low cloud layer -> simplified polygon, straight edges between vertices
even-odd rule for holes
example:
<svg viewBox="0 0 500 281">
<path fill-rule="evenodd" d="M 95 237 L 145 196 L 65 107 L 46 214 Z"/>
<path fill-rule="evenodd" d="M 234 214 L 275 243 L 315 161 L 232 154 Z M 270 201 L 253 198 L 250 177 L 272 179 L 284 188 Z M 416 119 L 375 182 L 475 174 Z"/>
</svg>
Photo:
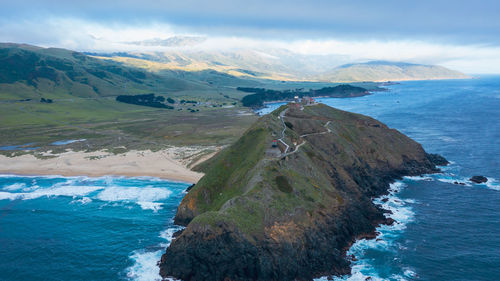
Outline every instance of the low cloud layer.
<svg viewBox="0 0 500 281">
<path fill-rule="evenodd" d="M 334 37 L 338 38 L 359 39 L 363 38 L 388 40 L 397 39 L 408 39 L 450 41 L 463 44 L 492 43 L 500 43 L 500 22 L 498 18 L 499 4 L 497 0 L 421 0 L 417 1 L 399 0 L 374 1 L 370 0 L 277 0 L 273 1 L 261 0 L 246 1 L 240 0 L 214 0 L 210 1 L 192 0 L 125 0 L 117 1 L 95 0 L 75 0 L 71 1 L 49 0 L 19 0 L 17 1 L 4 1 L 0 14 L 1 18 L 11 21 L 17 21 L 21 19 L 37 19 L 51 17 L 63 17 L 80 18 L 95 22 L 106 23 L 114 22 L 131 23 L 163 22 L 215 36 L 281 37 L 281 39 Z"/>
<path fill-rule="evenodd" d="M 489 0 L 467 1 L 463 0 L 403 1 L 399 0 L 377 1 L 294 1 L 263 1 L 259 0 L 247 2 L 223 0 L 207 1 L 187 0 L 183 1 L 153 0 L 94 1 L 19 0 L 4 4 L 0 14 L 0 41 L 66 48 L 80 51 L 103 52 L 126 51 L 166 51 L 171 49 L 165 47 L 132 45 L 127 43 L 158 38 L 163 39 L 177 35 L 200 36 L 208 38 L 200 44 L 183 48 L 198 50 L 213 50 L 247 48 L 262 50 L 271 49 L 286 49 L 297 53 L 309 55 L 335 55 L 348 61 L 389 60 L 443 65 L 468 73 L 500 73 L 500 24 L 497 13 L 500 4 Z"/>
</svg>

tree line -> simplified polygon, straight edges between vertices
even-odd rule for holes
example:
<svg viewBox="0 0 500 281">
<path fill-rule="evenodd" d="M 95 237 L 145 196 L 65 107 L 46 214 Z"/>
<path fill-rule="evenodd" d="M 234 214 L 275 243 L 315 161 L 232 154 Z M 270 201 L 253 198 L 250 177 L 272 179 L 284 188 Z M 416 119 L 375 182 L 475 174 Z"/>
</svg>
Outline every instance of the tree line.
<svg viewBox="0 0 500 281">
<path fill-rule="evenodd" d="M 152 107 L 159 108 L 174 109 L 174 107 L 169 105 L 165 104 L 165 97 L 161 96 L 155 96 L 155 94 L 141 94 L 139 95 L 120 95 L 116 97 L 116 101 L 125 103 Z M 168 102 L 171 103 L 175 103 L 174 99 L 169 98 Z M 174 102 L 169 102 L 172 101 Z"/>
<path fill-rule="evenodd" d="M 281 91 L 262 88 L 238 87 L 237 90 L 249 93 L 254 93 L 244 96 L 242 99 L 243 106 L 255 108 L 262 107 L 265 102 L 284 100 L 292 100 L 296 96 L 301 98 L 305 96 L 314 97 L 335 97 L 339 98 L 354 97 L 368 95 L 369 93 L 365 88 L 353 86 L 347 84 L 337 85 L 339 86 L 321 88 L 316 90 L 310 89 L 305 92 L 303 88 L 298 89 Z"/>
</svg>

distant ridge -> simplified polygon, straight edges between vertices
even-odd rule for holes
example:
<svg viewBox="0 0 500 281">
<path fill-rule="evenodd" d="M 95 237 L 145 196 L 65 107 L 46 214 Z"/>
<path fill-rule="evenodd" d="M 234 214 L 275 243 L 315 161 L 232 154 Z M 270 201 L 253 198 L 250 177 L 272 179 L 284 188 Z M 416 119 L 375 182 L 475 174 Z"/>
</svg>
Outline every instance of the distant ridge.
<svg viewBox="0 0 500 281">
<path fill-rule="evenodd" d="M 109 67 L 114 68 L 123 68 L 124 72 L 138 71 L 154 75 L 159 74 L 169 76 L 184 83 L 185 76 L 196 76 L 192 79 L 197 85 L 200 79 L 206 81 L 206 76 L 214 77 L 211 73 L 217 73 L 217 79 L 232 80 L 232 85 L 241 86 L 242 80 L 253 81 L 260 79 L 284 81 L 311 81 L 347 83 L 352 82 L 375 82 L 417 80 L 454 79 L 464 79 L 470 77 L 460 72 L 434 65 L 425 65 L 403 62 L 373 61 L 362 63 L 351 63 L 335 67 L 341 58 L 334 56 L 322 56 L 300 55 L 284 49 L 263 50 L 245 49 L 226 51 L 190 49 L 192 45 L 200 44 L 206 39 L 202 37 L 172 37 L 165 39 L 154 39 L 145 41 L 128 43 L 146 46 L 167 45 L 176 47 L 164 52 L 123 52 L 101 53 L 78 53 L 78 56 L 87 59 L 79 62 L 72 51 L 54 48 L 42 48 L 24 44 L 0 43 L 0 49 L 3 53 L 0 60 L 10 56 L 16 50 L 21 57 L 25 58 L 30 53 L 36 55 L 40 64 L 48 56 L 61 60 L 84 72 L 79 74 L 86 76 L 87 69 L 108 71 Z M 102 80 L 100 84 L 105 84 L 113 89 L 117 84 L 101 77 L 96 77 Z M 10 73 L 11 69 L 4 69 L 4 75 Z M 35 63 L 35 68 L 46 67 Z M 91 80 L 95 80 L 95 75 L 91 75 Z M 55 67 L 56 71 L 65 72 Z M 189 46 L 187 50 L 180 47 Z M 70 78 L 69 83 L 76 82 Z M 148 83 L 138 83 L 142 85 L 148 85 Z"/>
<path fill-rule="evenodd" d="M 363 63 L 352 63 L 336 66 L 346 58 L 332 55 L 317 56 L 294 53 L 285 49 L 258 49 L 210 50 L 197 49 L 194 41 L 202 39 L 196 38 L 184 38 L 180 41 L 167 39 L 170 43 L 159 40 L 153 40 L 130 43 L 145 46 L 159 45 L 180 46 L 187 44 L 188 49 L 176 48 L 167 51 L 147 52 L 126 52 L 106 54 L 95 54 L 100 57 L 106 57 L 119 62 L 153 71 L 170 70 L 196 71 L 207 70 L 213 70 L 236 76 L 276 80 L 297 81 L 355 82 L 374 81 L 372 82 L 389 81 L 418 80 L 451 79 L 458 79 L 471 78 L 463 73 L 435 65 L 426 65 L 403 62 L 377 61 L 371 61 Z"/>
<path fill-rule="evenodd" d="M 127 44 L 143 46 L 153 46 L 174 47 L 179 47 L 192 46 L 197 45 L 204 42 L 207 38 L 195 36 L 174 36 L 163 39 L 157 38 L 148 40 L 140 41 L 127 42 Z"/>
<path fill-rule="evenodd" d="M 375 61 L 369 61 L 371 62 L 362 63 L 346 64 L 338 67 L 331 71 L 322 74 L 318 76 L 318 80 L 323 81 L 350 82 L 373 81 L 373 82 L 392 81 L 417 80 L 455 79 L 461 79 L 470 78 L 470 77 L 460 72 L 449 69 L 441 66 L 416 64 L 403 62 Z"/>
</svg>

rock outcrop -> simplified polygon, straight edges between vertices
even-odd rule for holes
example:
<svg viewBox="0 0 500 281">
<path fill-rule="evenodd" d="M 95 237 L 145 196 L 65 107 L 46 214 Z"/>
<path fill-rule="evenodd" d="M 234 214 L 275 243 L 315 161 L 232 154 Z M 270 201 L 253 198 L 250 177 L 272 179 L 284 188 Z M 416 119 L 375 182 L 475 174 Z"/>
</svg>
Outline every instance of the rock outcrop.
<svg viewBox="0 0 500 281">
<path fill-rule="evenodd" d="M 469 180 L 472 182 L 480 184 L 481 183 L 485 183 L 489 180 L 486 177 L 482 176 L 476 176 L 478 175 L 471 177 Z"/>
<path fill-rule="evenodd" d="M 200 167 L 206 174 L 189 192 L 179 206 L 175 222 L 187 227 L 170 245 L 160 262 L 160 274 L 164 277 L 173 277 L 186 280 L 309 280 L 317 276 L 348 274 L 351 266 L 345 256 L 346 249 L 358 238 L 372 236 L 377 225 L 390 222 L 385 218 L 383 210 L 373 204 L 372 199 L 387 192 L 390 183 L 403 176 L 437 172 L 436 164 L 446 164 L 446 160 L 440 156 L 427 154 L 419 144 L 393 129 L 372 118 L 335 109 L 321 104 L 300 108 L 293 106 L 284 106 L 258 120 L 236 143 L 220 152 L 213 158 Z M 283 140 L 289 147 L 285 153 L 285 145 L 272 147 L 272 140 L 281 138 L 285 128 Z M 286 124 L 279 117 L 283 110 Z"/>
</svg>

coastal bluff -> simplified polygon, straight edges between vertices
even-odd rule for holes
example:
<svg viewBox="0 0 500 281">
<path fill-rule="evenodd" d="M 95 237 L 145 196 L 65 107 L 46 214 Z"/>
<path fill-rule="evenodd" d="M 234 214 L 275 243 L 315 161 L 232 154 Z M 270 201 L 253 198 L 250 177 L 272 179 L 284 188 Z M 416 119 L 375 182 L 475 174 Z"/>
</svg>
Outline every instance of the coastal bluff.
<svg viewBox="0 0 500 281">
<path fill-rule="evenodd" d="M 198 167 L 205 174 L 183 199 L 175 217 L 175 223 L 187 227 L 173 240 L 159 262 L 161 277 L 173 277 L 187 281 L 210 280 L 310 280 L 318 276 L 350 274 L 350 264 L 345 255 L 346 250 L 358 238 L 373 237 L 376 225 L 393 223 L 384 216 L 384 211 L 373 203 L 372 199 L 388 192 L 389 184 L 403 176 L 439 172 L 436 166 L 448 163 L 443 157 L 425 152 L 421 145 L 397 131 L 370 117 L 338 110 L 322 104 L 301 107 L 296 105 L 284 106 L 261 118 L 246 131 L 240 139 Z"/>
</svg>

